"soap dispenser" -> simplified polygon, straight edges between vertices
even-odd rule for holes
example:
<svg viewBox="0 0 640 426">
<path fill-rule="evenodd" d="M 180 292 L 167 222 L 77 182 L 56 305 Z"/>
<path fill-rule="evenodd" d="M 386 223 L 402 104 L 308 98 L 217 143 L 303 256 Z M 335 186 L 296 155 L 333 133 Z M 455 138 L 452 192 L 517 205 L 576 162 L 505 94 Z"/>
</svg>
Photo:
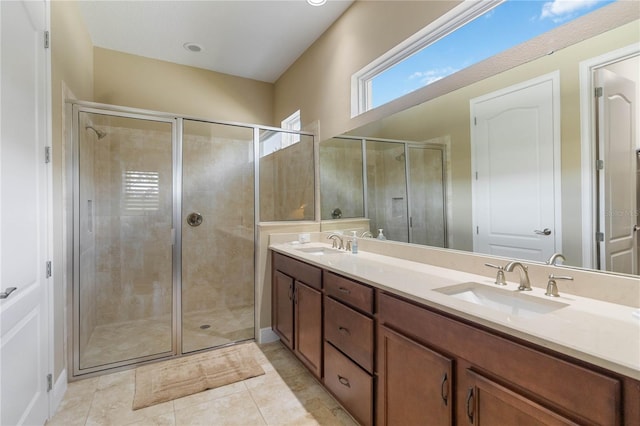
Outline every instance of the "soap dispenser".
<svg viewBox="0 0 640 426">
<path fill-rule="evenodd" d="M 352 237 L 351 250 L 352 254 L 357 254 L 358 252 L 358 244 L 357 235 L 356 231 L 352 231 L 353 235 Z"/>
<path fill-rule="evenodd" d="M 379 229 L 378 230 L 378 234 L 377 239 L 380 240 L 385 240 L 387 239 L 383 233 L 383 229 L 381 228 Z"/>
</svg>

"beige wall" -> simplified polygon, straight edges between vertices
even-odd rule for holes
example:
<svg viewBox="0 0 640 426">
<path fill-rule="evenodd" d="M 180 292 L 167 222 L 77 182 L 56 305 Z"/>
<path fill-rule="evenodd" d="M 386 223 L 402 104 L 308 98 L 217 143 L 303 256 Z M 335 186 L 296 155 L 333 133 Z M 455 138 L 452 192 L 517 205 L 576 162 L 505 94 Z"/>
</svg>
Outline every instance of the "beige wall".
<svg viewBox="0 0 640 426">
<path fill-rule="evenodd" d="M 230 121 L 268 125 L 273 125 L 273 85 L 271 84 L 143 57 L 96 47 L 94 51 L 94 90 L 96 102 L 179 114 L 223 121 Z"/>
<path fill-rule="evenodd" d="M 321 140 L 338 135 L 354 127 L 350 115 L 350 101 L 351 75 L 459 3 L 455 1 L 357 1 L 279 78 L 275 85 L 275 121 L 278 122 L 299 108 L 303 125 L 320 120 Z"/>
<path fill-rule="evenodd" d="M 65 315 L 66 299 L 65 265 L 63 240 L 64 204 L 63 196 L 64 176 L 64 148 L 63 107 L 65 87 L 80 99 L 93 100 L 93 47 L 88 33 L 75 2 L 53 1 L 51 5 L 51 18 L 52 136 L 53 242 L 53 280 L 54 284 L 53 295 L 53 322 L 54 381 L 63 372 L 66 363 L 67 351 L 64 332 L 66 319 Z"/>
</svg>

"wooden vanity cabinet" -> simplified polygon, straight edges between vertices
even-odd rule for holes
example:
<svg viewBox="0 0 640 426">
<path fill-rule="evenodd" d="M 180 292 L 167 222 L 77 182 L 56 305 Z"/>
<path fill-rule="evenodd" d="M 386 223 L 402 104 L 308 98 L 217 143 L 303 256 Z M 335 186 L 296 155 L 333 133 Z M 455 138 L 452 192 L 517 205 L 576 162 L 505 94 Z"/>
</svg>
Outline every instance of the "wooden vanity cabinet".
<svg viewBox="0 0 640 426">
<path fill-rule="evenodd" d="M 280 254 L 273 251 L 272 300 L 272 328 L 279 336 L 284 344 L 292 350 L 296 355 L 316 377 L 322 378 L 322 271 L 318 268 Z"/>
<path fill-rule="evenodd" d="M 446 354 L 455 367 L 451 377 L 452 401 L 454 402 L 453 423 L 458 425 L 529 424 L 583 424 L 616 425 L 623 424 L 622 379 L 613 375 L 605 374 L 548 353 L 531 345 L 456 319 L 381 291 L 378 298 L 379 339 L 390 339 L 384 336 L 390 330 L 409 341 L 404 346 L 421 345 L 438 354 Z M 385 416 L 397 404 L 402 404 L 402 389 L 389 386 L 394 367 L 397 375 L 401 368 L 392 366 L 406 360 L 394 360 L 383 342 L 379 342 L 377 358 L 378 390 L 378 421 L 379 425 L 396 423 L 391 419 L 385 423 Z M 434 400 L 441 399 L 438 395 L 424 393 L 424 397 Z M 425 360 L 423 365 L 435 366 L 434 362 Z M 417 372 L 405 377 L 412 382 Z"/>
<path fill-rule="evenodd" d="M 377 425 L 453 425 L 453 403 L 452 391 L 453 369 L 453 360 L 422 345 L 384 326 L 378 328 L 378 374 Z"/>
</svg>

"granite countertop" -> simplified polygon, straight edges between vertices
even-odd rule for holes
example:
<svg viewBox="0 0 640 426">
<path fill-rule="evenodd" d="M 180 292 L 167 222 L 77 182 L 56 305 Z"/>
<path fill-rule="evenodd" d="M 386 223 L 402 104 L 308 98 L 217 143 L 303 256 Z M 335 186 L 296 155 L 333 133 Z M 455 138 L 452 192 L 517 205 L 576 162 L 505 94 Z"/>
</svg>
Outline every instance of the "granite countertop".
<svg viewBox="0 0 640 426">
<path fill-rule="evenodd" d="M 627 376 L 640 380 L 640 309 L 584 297 L 562 294 L 562 281 L 558 281 L 560 297 L 553 298 L 544 295 L 545 289 L 535 288 L 528 292 L 517 292 L 518 283 L 508 281 L 506 286 L 496 286 L 493 279 L 483 276 L 377 254 L 360 251 L 356 254 L 330 251 L 322 255 L 300 249 L 331 248 L 328 244 L 315 242 L 303 244 L 293 242 L 270 245 L 270 249 L 336 273 L 390 292 L 493 329 Z M 457 289 L 452 287 L 464 283 L 475 283 L 470 286 L 492 294 L 516 297 L 517 303 L 524 303 L 523 309 L 512 307 L 505 309 L 504 305 L 491 307 L 443 293 L 465 289 L 465 285 Z M 530 312 L 526 306 L 537 308 Z"/>
</svg>

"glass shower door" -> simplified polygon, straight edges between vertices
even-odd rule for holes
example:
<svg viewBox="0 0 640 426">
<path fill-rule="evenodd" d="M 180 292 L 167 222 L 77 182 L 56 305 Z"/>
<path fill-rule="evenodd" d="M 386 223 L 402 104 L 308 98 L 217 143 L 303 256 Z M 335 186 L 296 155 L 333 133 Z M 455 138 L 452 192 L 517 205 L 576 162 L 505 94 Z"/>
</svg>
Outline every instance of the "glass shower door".
<svg viewBox="0 0 640 426">
<path fill-rule="evenodd" d="M 98 370 L 103 366 L 118 366 L 169 355 L 174 352 L 173 336 L 173 162 L 172 141 L 174 122 L 169 120 L 103 113 L 88 108 L 77 111 L 75 126 L 78 132 L 74 149 L 75 174 L 73 237 L 74 241 L 74 375 Z"/>
<path fill-rule="evenodd" d="M 409 197 L 409 218 L 410 242 L 418 244 L 440 247 L 446 247 L 445 185 L 444 176 L 444 152 L 442 148 L 425 146 L 414 146 L 408 145 L 408 153 L 407 186 Z"/>
<path fill-rule="evenodd" d="M 255 213 L 253 128 L 188 120 L 183 120 L 182 161 L 182 277 L 181 282 L 182 352 L 186 353 L 254 338 L 254 235 Z"/>
</svg>

